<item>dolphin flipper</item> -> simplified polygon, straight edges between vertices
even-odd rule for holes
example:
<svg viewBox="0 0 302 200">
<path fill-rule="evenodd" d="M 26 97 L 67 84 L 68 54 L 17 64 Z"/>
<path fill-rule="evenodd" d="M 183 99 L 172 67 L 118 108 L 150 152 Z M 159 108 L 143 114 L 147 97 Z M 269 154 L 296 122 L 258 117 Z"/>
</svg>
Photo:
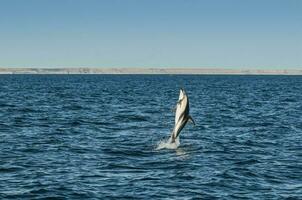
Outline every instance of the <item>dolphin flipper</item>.
<svg viewBox="0 0 302 200">
<path fill-rule="evenodd" d="M 192 122 L 194 125 L 195 126 L 196 125 L 194 120 L 189 114 L 188 119 L 188 121 Z"/>
<path fill-rule="evenodd" d="M 181 100 L 178 100 L 176 104 L 171 110 L 174 114 L 175 113 L 177 109 L 177 106 L 182 103 L 180 102 L 184 99 L 179 99 Z"/>
<path fill-rule="evenodd" d="M 176 107 L 172 107 L 174 108 L 171 108 L 171 110 L 174 114 L 176 111 Z"/>
</svg>

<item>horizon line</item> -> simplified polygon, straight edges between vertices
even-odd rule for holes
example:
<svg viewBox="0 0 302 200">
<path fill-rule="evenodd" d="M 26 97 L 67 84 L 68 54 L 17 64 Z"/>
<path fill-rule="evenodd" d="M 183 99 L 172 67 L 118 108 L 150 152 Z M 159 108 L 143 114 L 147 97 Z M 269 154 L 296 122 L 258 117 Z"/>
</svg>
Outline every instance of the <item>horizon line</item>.
<svg viewBox="0 0 302 200">
<path fill-rule="evenodd" d="M 146 68 L 134 67 L 55 67 L 45 67 L 41 68 L 33 67 L 4 67 L 0 67 L 0 74 L 173 74 L 190 74 L 194 75 L 203 74 L 219 74 L 257 75 L 302 75 L 302 69 L 261 69 L 245 68 L 241 69 L 231 68 L 206 68 L 190 67 L 192 68 L 184 67 L 170 67 L 166 68 L 162 67 L 150 67 Z"/>
</svg>

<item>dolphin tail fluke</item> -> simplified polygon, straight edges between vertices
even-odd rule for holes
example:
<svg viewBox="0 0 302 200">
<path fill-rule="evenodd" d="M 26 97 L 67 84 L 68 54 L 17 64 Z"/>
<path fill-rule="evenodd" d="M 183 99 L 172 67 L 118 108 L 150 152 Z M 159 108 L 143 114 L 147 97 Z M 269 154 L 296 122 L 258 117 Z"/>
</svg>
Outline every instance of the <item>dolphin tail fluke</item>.
<svg viewBox="0 0 302 200">
<path fill-rule="evenodd" d="M 171 136 L 171 143 L 174 143 L 175 141 L 174 131 Z"/>
<path fill-rule="evenodd" d="M 194 120 L 189 114 L 188 119 L 188 121 L 192 122 L 194 125 L 195 126 L 196 125 Z"/>
<path fill-rule="evenodd" d="M 172 135 L 171 142 L 171 143 L 175 143 L 175 139 Z"/>
<path fill-rule="evenodd" d="M 174 143 L 176 138 L 175 139 L 175 134 L 174 129 L 171 134 L 170 139 L 169 139 L 171 143 Z"/>
</svg>

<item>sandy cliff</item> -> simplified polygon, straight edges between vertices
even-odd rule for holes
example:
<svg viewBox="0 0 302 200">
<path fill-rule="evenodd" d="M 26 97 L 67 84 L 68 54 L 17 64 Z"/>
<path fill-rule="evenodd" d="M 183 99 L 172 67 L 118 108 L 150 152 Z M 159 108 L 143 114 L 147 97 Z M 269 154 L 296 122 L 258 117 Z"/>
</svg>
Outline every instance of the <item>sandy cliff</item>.
<svg viewBox="0 0 302 200">
<path fill-rule="evenodd" d="M 222 69 L 217 68 L 213 69 L 207 68 L 83 68 L 24 68 L 8 68 L 0 67 L 0 74 L 227 74 L 250 75 L 256 74 L 263 75 L 302 75 L 302 69 L 292 70 L 269 70 L 247 69 Z"/>
</svg>

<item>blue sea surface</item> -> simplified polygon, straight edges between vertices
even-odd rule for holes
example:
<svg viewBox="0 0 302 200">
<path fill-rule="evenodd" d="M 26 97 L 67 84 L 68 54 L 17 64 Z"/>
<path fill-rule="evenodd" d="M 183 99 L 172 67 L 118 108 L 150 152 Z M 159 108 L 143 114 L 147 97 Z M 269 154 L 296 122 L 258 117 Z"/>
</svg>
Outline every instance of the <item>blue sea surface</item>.
<svg viewBox="0 0 302 200">
<path fill-rule="evenodd" d="M 302 76 L 175 75 L 0 75 L 0 199 L 229 199 L 302 199 Z M 190 100 L 190 112 L 196 123 L 195 127 L 188 123 L 180 135 L 180 147 L 175 150 L 156 150 L 158 143 L 168 138 L 174 124 L 174 114 L 171 110 L 177 102 L 180 86 L 185 88 Z"/>
</svg>

